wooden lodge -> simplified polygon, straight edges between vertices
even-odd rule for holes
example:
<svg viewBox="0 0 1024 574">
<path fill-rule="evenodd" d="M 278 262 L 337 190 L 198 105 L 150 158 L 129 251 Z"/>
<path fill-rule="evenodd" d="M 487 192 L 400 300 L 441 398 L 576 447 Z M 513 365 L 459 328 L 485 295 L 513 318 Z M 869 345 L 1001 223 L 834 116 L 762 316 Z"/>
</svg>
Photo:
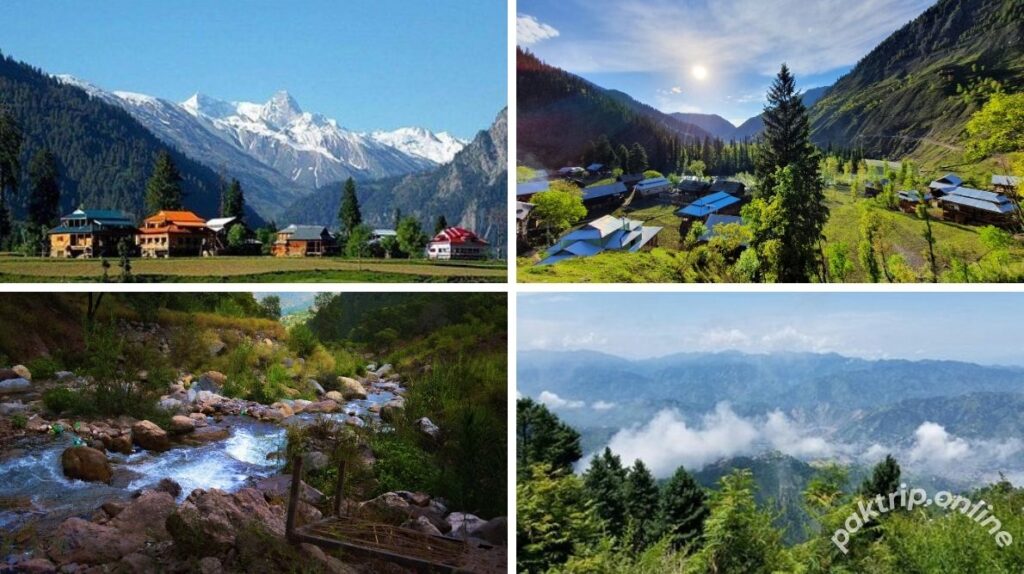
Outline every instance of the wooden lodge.
<svg viewBox="0 0 1024 574">
<path fill-rule="evenodd" d="M 997 193 L 961 187 L 947 188 L 942 196 L 938 198 L 938 204 L 942 208 L 945 220 L 963 224 L 992 225 L 1004 227 L 1013 225 L 1018 221 L 1017 206 L 1006 196 Z"/>
<path fill-rule="evenodd" d="M 321 256 L 334 254 L 337 250 L 337 241 L 324 226 L 300 225 L 293 224 L 277 232 L 276 239 L 272 247 L 272 254 L 277 257 L 292 257 Z"/>
<path fill-rule="evenodd" d="M 1016 196 L 1020 187 L 1020 177 L 1005 175 L 993 175 L 991 182 L 994 192 L 1010 196 Z"/>
<path fill-rule="evenodd" d="M 164 210 L 144 220 L 143 226 L 138 232 L 137 241 L 143 257 L 199 256 L 209 252 L 213 249 L 214 235 L 206 225 L 206 221 L 191 211 L 174 211 Z"/>
<path fill-rule="evenodd" d="M 460 227 L 450 227 L 437 234 L 427 245 L 427 258 L 438 260 L 469 260 L 486 258 L 489 244 L 473 232 Z"/>
<path fill-rule="evenodd" d="M 108 210 L 88 210 L 78 209 L 72 213 L 62 217 L 59 225 L 49 231 L 50 256 L 55 258 L 100 257 L 117 257 L 119 244 L 123 240 L 128 240 L 133 246 L 136 229 L 130 217 L 120 211 Z"/>
</svg>

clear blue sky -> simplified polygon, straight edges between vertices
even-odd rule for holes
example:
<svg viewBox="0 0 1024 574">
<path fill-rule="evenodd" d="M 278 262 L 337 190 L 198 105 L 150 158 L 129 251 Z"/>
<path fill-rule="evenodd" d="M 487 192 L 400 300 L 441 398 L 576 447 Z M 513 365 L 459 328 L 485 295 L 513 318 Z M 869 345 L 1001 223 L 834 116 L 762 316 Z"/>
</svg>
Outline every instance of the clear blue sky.
<svg viewBox="0 0 1024 574">
<path fill-rule="evenodd" d="M 322 113 L 348 128 L 363 131 L 414 125 L 467 137 L 488 126 L 507 101 L 507 10 L 505 2 L 493 0 L 433 0 L 429 1 L 377 0 L 209 0 L 141 1 L 3 0 L 0 50 L 50 73 L 68 73 L 107 89 L 140 92 L 180 102 L 198 91 L 223 100 L 266 101 L 276 90 L 287 89 L 304 110 Z"/>
<path fill-rule="evenodd" d="M 756 353 L 779 351 L 808 352 L 831 352 L 863 358 L 951 359 L 988 364 L 1024 365 L 1020 342 L 1024 340 L 1024 293 L 590 293 L 520 294 L 517 305 L 517 348 L 557 350 L 588 349 L 636 359 L 677 353 L 732 350 Z"/>
<path fill-rule="evenodd" d="M 517 43 L 528 48 L 546 61 L 608 88 L 618 89 L 665 112 L 716 113 L 736 124 L 761 113 L 766 89 L 784 61 L 795 71 L 800 90 L 832 84 L 883 40 L 933 4 L 936 0 L 645 0 L 520 0 L 517 5 Z M 706 74 L 694 73 L 699 66 Z"/>
</svg>

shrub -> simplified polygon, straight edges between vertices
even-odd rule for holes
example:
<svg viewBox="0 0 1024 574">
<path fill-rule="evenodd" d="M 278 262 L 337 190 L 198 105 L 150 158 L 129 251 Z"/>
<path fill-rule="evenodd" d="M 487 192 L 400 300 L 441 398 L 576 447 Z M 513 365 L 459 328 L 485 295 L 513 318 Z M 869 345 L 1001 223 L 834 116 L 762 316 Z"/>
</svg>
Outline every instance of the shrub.
<svg viewBox="0 0 1024 574">
<path fill-rule="evenodd" d="M 304 358 L 309 356 L 316 348 L 319 342 L 314 334 L 306 324 L 298 324 L 289 329 L 288 342 L 288 348 L 297 355 Z"/>
<path fill-rule="evenodd" d="M 24 429 L 27 425 L 27 417 L 22 413 L 15 413 L 11 418 L 12 424 L 14 428 L 19 429 Z"/>
<path fill-rule="evenodd" d="M 81 399 L 78 393 L 70 389 L 61 387 L 62 388 L 53 388 L 44 392 L 43 397 L 44 404 L 49 411 L 57 415 L 67 412 L 72 412 L 80 410 L 81 403 Z"/>
<path fill-rule="evenodd" d="M 399 490 L 408 490 L 440 493 L 440 470 L 430 454 L 412 442 L 394 434 L 378 434 L 371 443 L 377 459 L 374 468 L 379 485 L 377 489 L 380 493 Z"/>
<path fill-rule="evenodd" d="M 26 366 L 30 371 L 35 379 L 39 380 L 52 379 L 58 371 L 62 370 L 61 363 L 54 358 L 49 356 L 40 356 L 26 363 Z"/>
<path fill-rule="evenodd" d="M 212 340 L 213 334 L 204 332 L 193 323 L 186 323 L 172 330 L 169 342 L 171 358 L 175 365 L 190 371 L 196 371 L 200 369 L 206 364 L 210 357 L 208 345 Z"/>
</svg>

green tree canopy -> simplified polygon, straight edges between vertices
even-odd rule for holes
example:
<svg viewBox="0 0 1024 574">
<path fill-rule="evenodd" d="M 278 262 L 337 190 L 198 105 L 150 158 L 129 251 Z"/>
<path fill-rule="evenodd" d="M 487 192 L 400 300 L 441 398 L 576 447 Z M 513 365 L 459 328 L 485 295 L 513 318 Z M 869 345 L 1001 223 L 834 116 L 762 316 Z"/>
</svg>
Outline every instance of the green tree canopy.
<svg viewBox="0 0 1024 574">
<path fill-rule="evenodd" d="M 167 150 L 161 150 L 156 157 L 153 173 L 146 185 L 146 208 L 151 214 L 163 210 L 183 210 L 183 192 L 181 187 L 182 177 Z"/>
<path fill-rule="evenodd" d="M 674 546 L 678 548 L 698 544 L 702 535 L 708 512 L 707 503 L 707 495 L 685 468 L 679 467 L 665 486 L 660 499 L 660 513 L 664 534 L 669 536 Z"/>
<path fill-rule="evenodd" d="M 573 466 L 582 456 L 579 433 L 561 421 L 542 404 L 527 398 L 517 400 L 516 432 L 517 436 L 517 468 L 524 471 L 533 465 L 542 464 L 557 472 L 571 472 Z"/>
<path fill-rule="evenodd" d="M 605 524 L 607 533 L 614 538 L 620 538 L 624 534 L 626 523 L 626 511 L 625 486 L 627 475 L 627 471 L 622 465 L 620 457 L 612 453 L 610 448 L 606 447 L 602 454 L 593 457 L 588 468 L 583 477 L 587 494 L 591 501 L 597 514 Z"/>
<path fill-rule="evenodd" d="M 235 217 L 240 219 L 244 218 L 244 203 L 245 205 L 244 194 L 240 183 L 237 179 L 233 179 L 224 192 L 222 200 L 221 213 L 223 217 Z"/>
<path fill-rule="evenodd" d="M 549 233 L 561 233 L 585 217 L 587 212 L 582 199 L 582 192 L 572 184 L 562 181 L 554 181 L 548 191 L 534 195 L 531 200 L 535 207 L 532 214 L 541 226 L 546 228 Z"/>
<path fill-rule="evenodd" d="M 1024 151 L 1024 93 L 994 93 L 986 104 L 978 111 L 974 113 L 966 125 L 967 155 L 973 162 L 998 153 Z"/>
<path fill-rule="evenodd" d="M 370 248 L 369 243 L 372 236 L 372 230 L 365 224 L 358 224 L 351 232 L 345 246 L 346 255 L 350 257 L 358 258 L 370 256 Z"/>
<path fill-rule="evenodd" d="M 356 184 L 350 176 L 345 182 L 342 195 L 342 200 L 339 211 L 339 219 L 342 236 L 348 237 L 353 231 L 362 221 L 358 199 L 356 193 Z"/>
<path fill-rule="evenodd" d="M 30 223 L 39 229 L 53 227 L 60 217 L 59 209 L 60 197 L 59 174 L 56 156 L 48 149 L 41 149 L 33 157 L 29 165 L 29 177 L 31 189 L 28 206 L 28 218 Z"/>
<path fill-rule="evenodd" d="M 402 218 L 397 227 L 396 232 L 396 238 L 399 248 L 407 257 L 414 258 L 418 258 L 423 256 L 425 247 L 429 239 L 422 230 L 419 220 L 412 216 L 408 216 Z"/>
</svg>

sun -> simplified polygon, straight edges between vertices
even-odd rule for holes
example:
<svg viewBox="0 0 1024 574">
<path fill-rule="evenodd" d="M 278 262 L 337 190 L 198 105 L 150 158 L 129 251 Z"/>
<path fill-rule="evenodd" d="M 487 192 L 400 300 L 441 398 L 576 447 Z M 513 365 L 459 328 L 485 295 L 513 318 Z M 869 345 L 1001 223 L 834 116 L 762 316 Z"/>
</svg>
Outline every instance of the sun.
<svg viewBox="0 0 1024 574">
<path fill-rule="evenodd" d="M 693 66 L 691 72 L 693 77 L 699 81 L 705 80 L 708 76 L 708 71 L 706 67 L 700 64 Z"/>
</svg>

